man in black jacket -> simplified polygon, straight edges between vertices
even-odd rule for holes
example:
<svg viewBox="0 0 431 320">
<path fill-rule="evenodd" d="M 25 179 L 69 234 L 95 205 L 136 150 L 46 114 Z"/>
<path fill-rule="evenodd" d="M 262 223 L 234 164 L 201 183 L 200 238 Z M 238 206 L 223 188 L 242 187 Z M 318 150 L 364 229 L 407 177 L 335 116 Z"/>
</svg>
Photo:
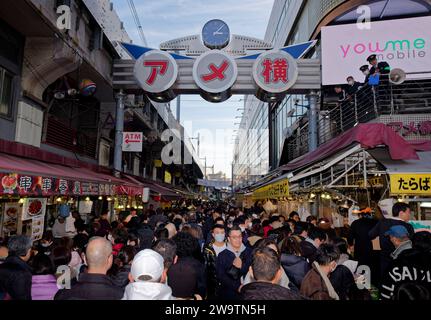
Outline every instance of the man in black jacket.
<svg viewBox="0 0 431 320">
<path fill-rule="evenodd" d="M 305 299 L 296 292 L 279 285 L 278 284 L 282 276 L 282 270 L 279 256 L 275 251 L 268 247 L 264 247 L 264 248 L 256 250 L 253 255 L 252 263 L 250 269 L 251 274 L 255 281 L 244 286 L 241 290 L 241 300 L 303 300 Z"/>
<path fill-rule="evenodd" d="M 395 249 L 394 245 L 390 241 L 389 237 L 385 236 L 386 232 L 393 226 L 398 225 L 404 226 L 407 230 L 411 238 L 414 234 L 414 229 L 412 225 L 407 222 L 410 220 L 410 209 L 407 203 L 398 202 L 393 205 L 392 212 L 393 218 L 384 219 L 379 221 L 373 229 L 369 231 L 369 236 L 371 240 L 379 237 L 380 246 L 381 250 L 380 255 L 380 265 L 381 275 L 385 274 L 392 261 L 391 254 Z"/>
<path fill-rule="evenodd" d="M 373 247 L 372 242 L 369 236 L 369 232 L 375 227 L 379 220 L 373 219 L 371 212 L 366 210 L 362 210 L 359 214 L 359 219 L 352 222 L 348 237 L 348 242 L 350 246 L 354 246 L 354 257 L 356 261 L 357 259 L 359 265 L 366 265 L 371 267 L 374 266 L 373 251 Z"/>
<path fill-rule="evenodd" d="M 115 286 L 112 279 L 106 275 L 107 271 L 111 268 L 113 260 L 112 249 L 112 245 L 107 239 L 100 237 L 94 237 L 89 240 L 86 251 L 86 260 L 88 267 L 88 273 L 80 274 L 78 283 L 70 289 L 63 289 L 58 291 L 53 300 L 120 300 L 123 296 L 124 291 L 121 287 Z"/>
<path fill-rule="evenodd" d="M 245 246 L 242 242 L 242 233 L 239 226 L 233 226 L 228 233 L 228 241 L 227 248 L 218 255 L 216 263 L 216 272 L 219 283 L 220 281 L 219 296 L 223 299 L 237 300 L 239 296 L 238 290 L 241 284 L 241 277 L 245 276 L 247 273 L 251 264 L 251 249 Z"/>
<path fill-rule="evenodd" d="M 431 300 L 431 232 L 423 231 L 414 234 L 412 241 L 413 248 L 403 250 L 394 260 L 383 278 L 380 296 L 382 300 Z"/>
<path fill-rule="evenodd" d="M 326 241 L 327 237 L 326 233 L 321 229 L 316 227 L 314 227 L 309 230 L 308 235 L 308 236 L 305 240 L 301 241 L 300 245 L 302 256 L 306 258 L 308 261 L 311 266 L 312 264 L 316 258 L 317 254 L 317 250 L 320 246 L 322 244 Z"/>
<path fill-rule="evenodd" d="M 31 254 L 32 242 L 30 238 L 23 235 L 13 236 L 8 243 L 8 256 L 3 264 L 0 265 L 0 296 L 3 296 L 3 299 L 8 298 L 15 300 L 31 300 L 31 294 L 32 274 L 31 269 L 26 262 L 30 259 Z"/>
</svg>

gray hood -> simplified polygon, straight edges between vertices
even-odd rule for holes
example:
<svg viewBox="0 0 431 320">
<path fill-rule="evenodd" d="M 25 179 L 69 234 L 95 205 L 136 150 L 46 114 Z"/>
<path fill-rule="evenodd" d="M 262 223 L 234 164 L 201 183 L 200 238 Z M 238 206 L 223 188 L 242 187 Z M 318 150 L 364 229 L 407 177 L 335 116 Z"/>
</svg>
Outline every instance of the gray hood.
<svg viewBox="0 0 431 320">
<path fill-rule="evenodd" d="M 122 300 L 172 300 L 176 299 L 172 296 L 172 290 L 169 286 L 165 284 L 145 281 L 137 281 L 139 282 L 134 282 L 127 285 Z"/>
<path fill-rule="evenodd" d="M 245 250 L 246 250 L 246 246 L 243 244 L 242 243 L 239 251 L 240 252 L 236 252 L 232 247 L 229 242 L 228 244 L 227 242 L 227 246 L 226 249 L 232 252 L 235 256 L 236 257 L 240 257 L 241 253 Z"/>
</svg>

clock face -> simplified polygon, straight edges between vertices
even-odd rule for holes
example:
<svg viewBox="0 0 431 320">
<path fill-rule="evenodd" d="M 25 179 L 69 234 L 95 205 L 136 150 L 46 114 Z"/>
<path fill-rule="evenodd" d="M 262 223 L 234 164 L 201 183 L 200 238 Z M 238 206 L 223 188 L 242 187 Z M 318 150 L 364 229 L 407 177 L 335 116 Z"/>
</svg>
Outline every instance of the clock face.
<svg viewBox="0 0 431 320">
<path fill-rule="evenodd" d="M 219 49 L 224 47 L 228 45 L 230 38 L 230 31 L 228 25 L 223 21 L 218 19 L 214 19 L 207 22 L 204 26 L 202 30 L 202 38 L 205 46 L 212 49 Z"/>
</svg>

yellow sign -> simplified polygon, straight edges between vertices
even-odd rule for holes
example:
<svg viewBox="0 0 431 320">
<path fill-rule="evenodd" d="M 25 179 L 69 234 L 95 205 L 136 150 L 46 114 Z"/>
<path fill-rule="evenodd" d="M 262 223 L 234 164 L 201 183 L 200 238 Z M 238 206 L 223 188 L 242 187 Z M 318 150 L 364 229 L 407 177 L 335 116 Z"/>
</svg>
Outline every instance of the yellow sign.
<svg viewBox="0 0 431 320">
<path fill-rule="evenodd" d="M 162 167 L 162 160 L 154 160 L 154 163 L 155 167 L 159 168 Z"/>
<path fill-rule="evenodd" d="M 284 179 L 274 183 L 264 186 L 255 190 L 252 197 L 254 200 L 267 199 L 274 199 L 282 197 L 287 197 L 289 194 L 289 188 L 288 179 Z"/>
<path fill-rule="evenodd" d="M 413 174 L 408 173 L 404 174 L 390 174 L 390 190 L 391 194 L 400 195 L 431 195 L 431 173 L 421 174 Z"/>
<path fill-rule="evenodd" d="M 165 171 L 165 173 L 164 182 L 167 183 L 171 184 L 172 182 L 172 178 L 171 174 L 167 171 Z"/>
</svg>

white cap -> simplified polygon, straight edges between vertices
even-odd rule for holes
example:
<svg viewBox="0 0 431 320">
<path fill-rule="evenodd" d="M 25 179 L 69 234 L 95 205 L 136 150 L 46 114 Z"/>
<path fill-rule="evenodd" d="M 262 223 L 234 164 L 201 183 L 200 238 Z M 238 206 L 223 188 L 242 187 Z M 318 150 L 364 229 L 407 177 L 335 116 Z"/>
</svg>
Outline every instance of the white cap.
<svg viewBox="0 0 431 320">
<path fill-rule="evenodd" d="M 131 275 L 135 281 L 139 281 L 141 276 L 149 276 L 152 278 L 146 281 L 156 281 L 160 279 L 162 275 L 164 268 L 164 260 L 162 256 L 158 253 L 150 249 L 146 249 L 139 252 L 134 258 L 131 267 Z"/>
</svg>

